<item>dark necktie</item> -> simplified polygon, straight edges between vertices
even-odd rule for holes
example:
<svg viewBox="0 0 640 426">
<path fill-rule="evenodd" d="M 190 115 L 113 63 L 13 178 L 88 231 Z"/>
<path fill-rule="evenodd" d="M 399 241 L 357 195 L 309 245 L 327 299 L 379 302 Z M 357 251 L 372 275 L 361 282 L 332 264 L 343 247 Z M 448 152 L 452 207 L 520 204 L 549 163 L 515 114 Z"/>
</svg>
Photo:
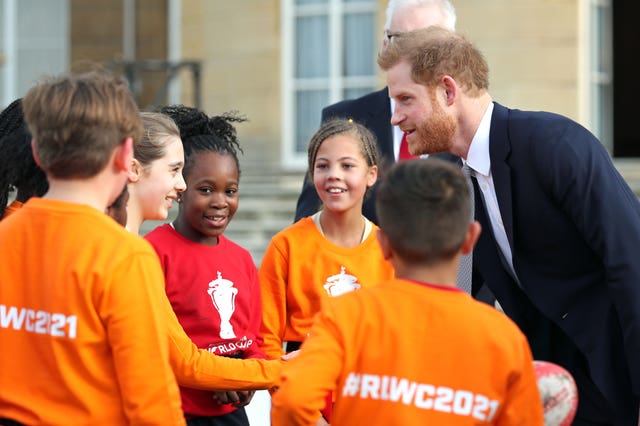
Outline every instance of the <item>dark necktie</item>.
<svg viewBox="0 0 640 426">
<path fill-rule="evenodd" d="M 472 266 L 473 268 L 472 252 L 461 257 L 456 279 L 457 287 L 470 294 L 472 291 Z M 464 173 L 470 193 L 471 211 L 471 220 L 474 221 L 474 190 L 471 178 L 471 170 L 468 165 L 464 164 L 461 171 Z"/>
</svg>

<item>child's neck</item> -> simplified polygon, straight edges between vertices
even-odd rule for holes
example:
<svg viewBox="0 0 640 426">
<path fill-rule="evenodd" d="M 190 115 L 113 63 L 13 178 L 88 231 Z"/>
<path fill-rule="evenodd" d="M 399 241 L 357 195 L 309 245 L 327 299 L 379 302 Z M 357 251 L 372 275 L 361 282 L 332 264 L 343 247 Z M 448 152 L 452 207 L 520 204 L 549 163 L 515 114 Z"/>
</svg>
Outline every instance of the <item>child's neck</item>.
<svg viewBox="0 0 640 426">
<path fill-rule="evenodd" d="M 104 188 L 103 182 L 96 178 L 91 178 L 82 180 L 70 179 L 56 179 L 48 176 L 49 184 L 49 188 L 42 198 L 55 200 L 78 204 L 87 205 L 101 211 L 105 211 L 109 201 L 109 193 L 105 190 L 101 191 L 96 188 Z"/>
<path fill-rule="evenodd" d="M 180 220 L 180 213 L 177 218 L 170 224 L 174 229 L 178 233 L 185 238 L 193 242 L 204 245 L 209 246 L 217 246 L 219 243 L 221 234 L 216 236 L 212 236 L 206 235 L 196 231 L 191 227 Z"/>
<path fill-rule="evenodd" d="M 130 232 L 135 234 L 139 234 L 140 228 L 145 219 L 142 216 L 142 211 L 141 206 L 138 205 L 135 200 L 131 198 L 127 206 L 127 218 L 126 229 Z"/>
<path fill-rule="evenodd" d="M 361 244 L 363 239 L 363 235 L 365 231 L 366 219 L 361 213 L 354 210 L 337 213 L 328 210 L 324 210 L 320 213 L 319 222 L 322 233 L 329 241 L 338 246 L 348 248 L 355 247 Z"/>
<path fill-rule="evenodd" d="M 127 218 L 127 223 L 125 227 L 128 231 L 134 234 L 139 234 L 140 229 L 142 221 L 133 220 L 129 220 L 131 219 Z"/>
<path fill-rule="evenodd" d="M 401 261 L 396 257 L 390 260 L 396 273 L 397 278 L 405 279 L 445 287 L 457 287 L 456 282 L 456 278 L 459 256 L 457 256 L 453 259 L 440 261 L 433 264 L 408 264 Z"/>
</svg>

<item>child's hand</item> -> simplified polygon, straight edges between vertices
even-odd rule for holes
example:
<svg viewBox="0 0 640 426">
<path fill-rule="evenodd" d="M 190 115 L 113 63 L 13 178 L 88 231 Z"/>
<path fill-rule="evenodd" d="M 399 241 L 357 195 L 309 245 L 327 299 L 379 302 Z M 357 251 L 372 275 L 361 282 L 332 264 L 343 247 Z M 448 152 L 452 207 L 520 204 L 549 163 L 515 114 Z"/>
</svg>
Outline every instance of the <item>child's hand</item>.
<svg viewBox="0 0 640 426">
<path fill-rule="evenodd" d="M 321 416 L 315 424 L 315 426 L 329 426 L 329 424 L 323 416 Z"/>
<path fill-rule="evenodd" d="M 237 392 L 239 399 L 239 403 L 234 405 L 237 407 L 240 407 L 248 405 L 250 403 L 255 392 L 254 390 L 249 390 L 251 391 L 239 391 Z"/>
<path fill-rule="evenodd" d="M 287 361 L 297 356 L 299 352 L 299 350 L 295 350 L 295 351 L 290 352 L 283 355 L 281 357 L 282 360 Z"/>
<path fill-rule="evenodd" d="M 240 407 L 245 406 L 249 404 L 255 392 L 256 391 L 214 391 L 213 394 L 213 399 L 220 404 L 231 404 L 236 407 Z"/>
</svg>

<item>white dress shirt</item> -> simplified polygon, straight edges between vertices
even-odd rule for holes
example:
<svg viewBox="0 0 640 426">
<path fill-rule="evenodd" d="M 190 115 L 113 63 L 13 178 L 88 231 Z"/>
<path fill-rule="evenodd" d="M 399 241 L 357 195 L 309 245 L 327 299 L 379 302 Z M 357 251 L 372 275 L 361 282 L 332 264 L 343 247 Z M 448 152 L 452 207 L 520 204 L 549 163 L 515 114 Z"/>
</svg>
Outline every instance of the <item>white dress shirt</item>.
<svg viewBox="0 0 640 426">
<path fill-rule="evenodd" d="M 491 171 L 491 163 L 489 149 L 490 124 L 494 105 L 490 103 L 472 140 L 465 163 L 470 167 L 472 176 L 475 177 L 482 194 L 483 201 L 490 220 L 491 226 L 498 245 L 513 275 L 517 279 L 513 265 L 512 252 L 506 233 L 499 208 Z"/>
</svg>

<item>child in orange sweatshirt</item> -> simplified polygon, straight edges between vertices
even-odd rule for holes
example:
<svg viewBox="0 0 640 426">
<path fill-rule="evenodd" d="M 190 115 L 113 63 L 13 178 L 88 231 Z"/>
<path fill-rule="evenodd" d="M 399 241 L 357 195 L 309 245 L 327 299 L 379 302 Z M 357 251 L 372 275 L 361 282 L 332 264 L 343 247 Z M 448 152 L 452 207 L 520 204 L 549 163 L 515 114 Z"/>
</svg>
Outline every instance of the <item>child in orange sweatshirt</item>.
<svg viewBox="0 0 640 426">
<path fill-rule="evenodd" d="M 542 407 L 529 346 L 525 337 L 511 320 L 490 306 L 474 300 L 456 286 L 456 272 L 460 256 L 471 251 L 480 233 L 478 222 L 470 222 L 470 200 L 466 179 L 455 165 L 431 158 L 397 163 L 385 177 L 378 190 L 376 204 L 381 229 L 377 234 L 385 258 L 390 260 L 396 271 L 395 279 L 328 301 L 317 317 L 298 355 L 283 368 L 282 384 L 272 400 L 272 425 L 277 426 L 311 425 L 317 422 L 327 391 L 335 391 L 335 400 L 331 424 L 336 426 L 366 423 L 370 426 L 398 424 L 473 425 L 543 425 Z"/>
<path fill-rule="evenodd" d="M 367 191 L 376 183 L 378 171 L 378 154 L 374 137 L 368 129 L 352 120 L 334 119 L 323 123 L 309 143 L 308 158 L 310 175 L 324 207 L 312 216 L 304 218 L 274 236 L 265 253 L 259 271 L 263 305 L 262 331 L 264 339 L 264 351 L 272 360 L 283 354 L 283 342 L 287 345 L 287 351 L 295 350 L 306 337 L 314 316 L 326 300 L 379 282 L 393 277 L 393 267 L 384 257 L 374 235 L 378 227 L 362 215 L 362 205 Z M 325 417 L 329 417 L 329 410 L 324 410 Z"/>
<path fill-rule="evenodd" d="M 393 276 L 392 266 L 383 256 L 375 237 L 377 226 L 364 217 L 361 212 L 362 204 L 368 189 L 376 183 L 378 171 L 378 156 L 374 137 L 364 126 L 349 120 L 336 119 L 323 123 L 309 143 L 308 156 L 310 174 L 323 205 L 323 209 L 313 215 L 302 219 L 274 236 L 265 253 L 259 271 L 262 291 L 264 352 L 271 358 L 277 358 L 283 354 L 283 342 L 292 343 L 287 349 L 298 346 L 305 339 L 315 315 L 324 301 L 332 297 L 375 284 Z"/>
<path fill-rule="evenodd" d="M 163 316 L 163 275 L 156 255 L 151 246 L 140 238 L 127 232 L 103 212 L 123 190 L 133 153 L 133 141 L 141 137 L 142 127 L 138 108 L 124 81 L 106 74 L 90 73 L 49 79 L 34 86 L 23 99 L 24 115 L 32 135 L 34 160 L 45 172 L 49 187 L 43 197 L 31 197 L 19 210 L 0 222 L 0 362 L 0 417 L 24 424 L 77 425 L 107 424 L 184 425 L 176 380 L 169 362 L 168 324 Z"/>
</svg>

